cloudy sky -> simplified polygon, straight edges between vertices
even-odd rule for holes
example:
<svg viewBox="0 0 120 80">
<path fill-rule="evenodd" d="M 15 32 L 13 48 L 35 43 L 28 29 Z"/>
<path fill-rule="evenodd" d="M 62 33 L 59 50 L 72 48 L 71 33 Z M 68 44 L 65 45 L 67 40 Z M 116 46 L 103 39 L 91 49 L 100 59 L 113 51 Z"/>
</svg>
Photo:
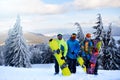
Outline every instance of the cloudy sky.
<svg viewBox="0 0 120 80">
<path fill-rule="evenodd" d="M 97 19 L 96 20 L 98 12 L 99 13 L 102 15 L 103 22 L 105 26 L 108 26 L 112 21 L 113 25 L 120 26 L 120 0 L 0 0 L 0 32 L 3 32 L 13 27 L 14 24 L 16 20 L 17 15 L 19 14 L 21 18 L 21 26 L 23 27 L 23 31 L 36 32 L 38 32 L 43 34 L 47 34 L 66 33 L 71 33 L 75 31 L 76 31 L 76 26 L 74 26 L 74 23 L 77 22 L 82 26 L 84 32 L 91 30 L 91 27 L 94 26 Z"/>
</svg>

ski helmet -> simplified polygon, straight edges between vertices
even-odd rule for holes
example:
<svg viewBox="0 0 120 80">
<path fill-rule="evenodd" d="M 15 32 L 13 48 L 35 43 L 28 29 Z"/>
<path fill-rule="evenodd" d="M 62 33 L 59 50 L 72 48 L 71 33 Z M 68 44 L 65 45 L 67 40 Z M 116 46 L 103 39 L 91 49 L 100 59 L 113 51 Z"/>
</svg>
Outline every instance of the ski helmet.
<svg viewBox="0 0 120 80">
<path fill-rule="evenodd" d="M 71 38 L 73 40 L 77 39 L 76 38 L 76 34 L 74 33 L 72 33 Z"/>
<path fill-rule="evenodd" d="M 86 38 L 91 38 L 91 34 L 89 33 L 87 33 L 86 36 Z"/>
<path fill-rule="evenodd" d="M 60 41 L 62 38 L 62 34 L 58 34 L 57 37 Z"/>
</svg>

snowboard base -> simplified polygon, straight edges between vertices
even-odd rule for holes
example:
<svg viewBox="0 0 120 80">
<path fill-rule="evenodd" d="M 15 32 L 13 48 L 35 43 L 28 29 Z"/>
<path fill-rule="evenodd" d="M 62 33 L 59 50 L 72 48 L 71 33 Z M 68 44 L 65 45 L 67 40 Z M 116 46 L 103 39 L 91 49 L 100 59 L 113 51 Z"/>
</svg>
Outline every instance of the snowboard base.
<svg viewBox="0 0 120 80">
<path fill-rule="evenodd" d="M 77 59 L 77 61 L 82 68 L 83 68 L 84 72 L 86 72 L 86 66 L 84 65 L 84 61 L 82 57 L 78 56 Z"/>
<path fill-rule="evenodd" d="M 54 55 L 61 69 L 63 77 L 64 76 L 70 76 L 71 74 L 70 70 L 69 70 L 68 66 L 65 61 L 64 59 L 61 59 L 62 55 L 61 49 L 59 53 L 57 53 L 58 48 L 59 50 L 59 45 L 56 39 L 53 39 L 49 41 L 49 45 L 53 52 L 54 52 L 53 56 Z"/>
</svg>

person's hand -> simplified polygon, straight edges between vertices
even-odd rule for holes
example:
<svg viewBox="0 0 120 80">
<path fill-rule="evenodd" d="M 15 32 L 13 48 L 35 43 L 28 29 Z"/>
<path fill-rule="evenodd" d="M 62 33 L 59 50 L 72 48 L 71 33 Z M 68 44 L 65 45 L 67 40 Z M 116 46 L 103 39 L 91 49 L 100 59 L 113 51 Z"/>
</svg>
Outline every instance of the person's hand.
<svg viewBox="0 0 120 80">
<path fill-rule="evenodd" d="M 78 54 L 74 54 L 74 55 L 77 59 L 78 55 Z"/>
<path fill-rule="evenodd" d="M 63 57 L 62 55 L 61 59 L 65 59 L 64 55 Z"/>
<path fill-rule="evenodd" d="M 60 53 L 60 49 L 57 49 L 56 53 L 57 52 L 58 55 Z"/>
<path fill-rule="evenodd" d="M 74 54 L 74 51 L 71 53 Z"/>
</svg>

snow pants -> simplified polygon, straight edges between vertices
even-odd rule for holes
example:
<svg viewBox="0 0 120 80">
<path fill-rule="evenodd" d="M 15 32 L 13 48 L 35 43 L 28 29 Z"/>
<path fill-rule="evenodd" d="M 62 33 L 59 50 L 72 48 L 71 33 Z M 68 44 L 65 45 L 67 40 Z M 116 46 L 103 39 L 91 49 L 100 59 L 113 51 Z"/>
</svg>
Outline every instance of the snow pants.
<svg viewBox="0 0 120 80">
<path fill-rule="evenodd" d="M 94 72 L 95 75 L 99 74 L 98 73 L 98 62 L 97 60 Z"/>
<path fill-rule="evenodd" d="M 76 59 L 72 59 L 68 57 L 67 56 L 67 61 L 69 69 L 70 69 L 71 73 L 76 73 L 76 64 L 77 60 Z"/>
<path fill-rule="evenodd" d="M 54 68 L 55 66 L 55 73 L 59 73 L 59 65 L 56 59 L 54 60 L 55 64 Z"/>
</svg>

